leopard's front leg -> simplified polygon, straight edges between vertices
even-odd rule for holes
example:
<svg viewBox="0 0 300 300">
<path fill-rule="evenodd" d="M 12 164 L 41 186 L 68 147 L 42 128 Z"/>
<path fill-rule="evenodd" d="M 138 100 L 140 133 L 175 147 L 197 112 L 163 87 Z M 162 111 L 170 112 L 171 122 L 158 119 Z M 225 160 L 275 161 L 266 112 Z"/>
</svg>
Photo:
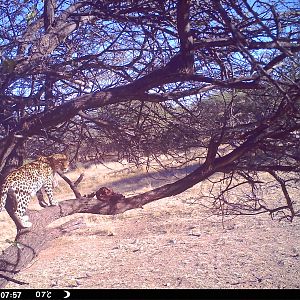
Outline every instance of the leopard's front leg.
<svg viewBox="0 0 300 300">
<path fill-rule="evenodd" d="M 52 181 L 48 181 L 44 186 L 44 189 L 46 193 L 49 200 L 51 206 L 53 206 L 58 205 L 58 201 L 54 200 L 53 196 Z"/>
</svg>

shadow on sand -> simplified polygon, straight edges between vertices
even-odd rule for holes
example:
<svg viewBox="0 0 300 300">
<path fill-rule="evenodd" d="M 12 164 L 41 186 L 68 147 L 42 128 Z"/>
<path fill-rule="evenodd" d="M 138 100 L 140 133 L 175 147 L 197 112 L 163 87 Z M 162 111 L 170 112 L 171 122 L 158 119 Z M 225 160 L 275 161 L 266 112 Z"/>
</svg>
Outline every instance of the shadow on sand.
<svg viewBox="0 0 300 300">
<path fill-rule="evenodd" d="M 117 192 L 123 193 L 126 192 L 141 189 L 148 187 L 155 188 L 162 185 L 173 182 L 189 174 L 196 169 L 200 165 L 194 164 L 178 169 L 174 168 L 170 169 L 162 169 L 158 171 L 152 172 L 141 173 L 134 175 L 128 174 L 127 178 L 125 174 L 124 177 L 113 180 L 113 178 L 107 183 L 107 187 L 111 188 Z"/>
</svg>

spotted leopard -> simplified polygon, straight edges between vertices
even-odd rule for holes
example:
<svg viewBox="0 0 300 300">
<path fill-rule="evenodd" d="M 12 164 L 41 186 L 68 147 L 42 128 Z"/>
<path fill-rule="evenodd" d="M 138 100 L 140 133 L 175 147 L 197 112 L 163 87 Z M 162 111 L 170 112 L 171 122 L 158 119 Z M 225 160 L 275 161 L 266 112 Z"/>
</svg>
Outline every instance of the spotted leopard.
<svg viewBox="0 0 300 300">
<path fill-rule="evenodd" d="M 2 187 L 0 198 L 0 211 L 4 209 L 8 192 L 14 191 L 16 200 L 15 211 L 15 215 L 18 219 L 22 227 L 27 228 L 32 226 L 27 215 L 25 215 L 28 205 L 32 197 L 43 187 L 49 199 L 50 205 L 57 205 L 58 203 L 53 198 L 53 183 L 55 172 L 59 170 L 64 172 L 68 170 L 69 163 L 66 155 L 62 154 L 55 154 L 48 156 L 41 156 L 36 160 L 24 165 L 21 167 L 11 172 L 6 178 Z"/>
</svg>

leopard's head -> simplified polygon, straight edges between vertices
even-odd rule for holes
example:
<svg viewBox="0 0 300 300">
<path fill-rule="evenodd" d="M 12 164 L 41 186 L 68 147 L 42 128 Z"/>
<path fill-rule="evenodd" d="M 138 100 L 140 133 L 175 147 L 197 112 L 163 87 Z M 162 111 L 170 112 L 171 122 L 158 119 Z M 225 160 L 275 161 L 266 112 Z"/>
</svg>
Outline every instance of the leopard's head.
<svg viewBox="0 0 300 300">
<path fill-rule="evenodd" d="M 53 154 L 49 156 L 48 155 L 47 159 L 49 162 L 53 170 L 57 171 L 61 170 L 59 171 L 67 172 L 69 168 L 69 162 L 68 157 L 64 154 Z"/>
</svg>

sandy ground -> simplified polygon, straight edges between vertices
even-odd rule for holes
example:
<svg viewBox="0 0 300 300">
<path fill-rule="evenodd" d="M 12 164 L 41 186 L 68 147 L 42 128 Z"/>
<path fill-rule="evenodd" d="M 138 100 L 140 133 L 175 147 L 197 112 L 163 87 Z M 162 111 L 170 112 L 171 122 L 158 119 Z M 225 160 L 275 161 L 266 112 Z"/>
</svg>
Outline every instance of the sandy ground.
<svg viewBox="0 0 300 300">
<path fill-rule="evenodd" d="M 53 241 L 23 270 L 14 278 L 27 282 L 22 288 L 192 288 L 300 288 L 300 219 L 290 223 L 271 219 L 268 215 L 231 217 L 222 222 L 221 217 L 215 216 L 198 201 L 193 201 L 203 185 L 200 184 L 180 195 L 153 202 L 140 209 L 132 210 L 116 216 L 104 216 L 87 214 L 75 215 L 57 221 L 53 226 L 63 223 L 68 220 L 82 216 L 85 220 L 87 227 L 73 232 L 72 235 L 62 237 Z M 5 233 L 0 245 L 3 250 L 13 238 L 14 232 L 13 225 L 4 213 L 1 213 L 0 222 Z M 110 182 L 112 187 L 132 191 L 132 186 Z M 20 288 L 18 284 L 10 283 L 5 288 Z M 32 209 L 38 206 L 32 203 Z M 67 196 L 61 194 L 62 199 Z"/>
</svg>

